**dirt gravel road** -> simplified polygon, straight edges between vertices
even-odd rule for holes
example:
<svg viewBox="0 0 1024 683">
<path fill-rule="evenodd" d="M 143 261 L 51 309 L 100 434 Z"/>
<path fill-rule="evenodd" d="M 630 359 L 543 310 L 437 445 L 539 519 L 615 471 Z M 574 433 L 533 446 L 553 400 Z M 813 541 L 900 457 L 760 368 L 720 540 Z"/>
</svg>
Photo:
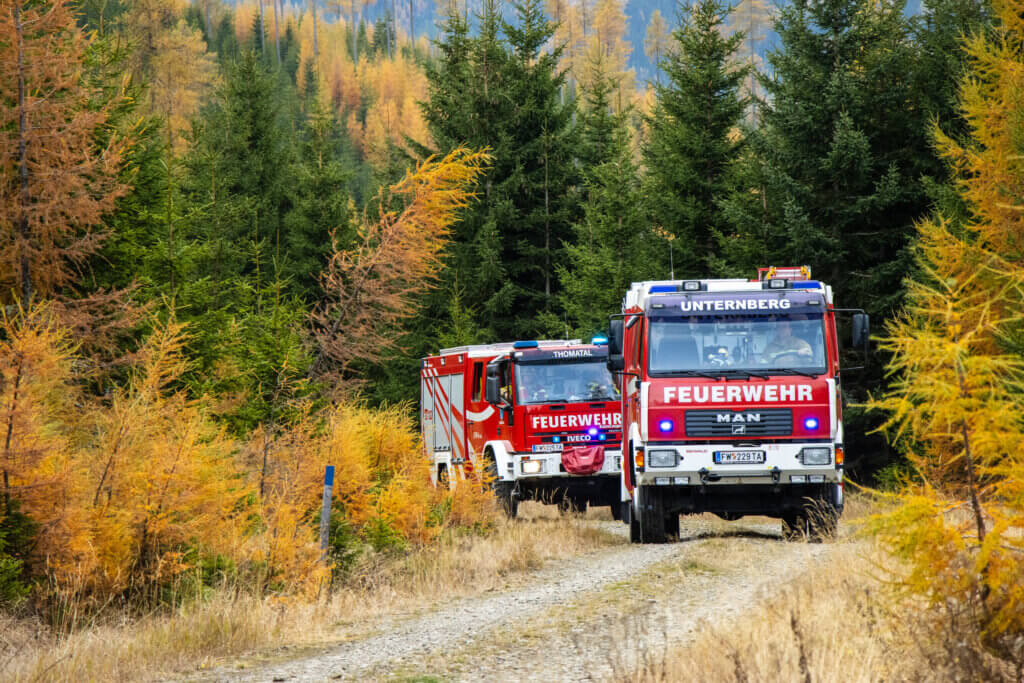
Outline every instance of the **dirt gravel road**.
<svg viewBox="0 0 1024 683">
<path fill-rule="evenodd" d="M 727 523 L 705 518 L 683 519 L 679 542 L 665 545 L 629 545 L 624 526 L 614 522 L 590 521 L 622 535 L 623 543 L 608 550 L 538 570 L 517 590 L 461 600 L 422 616 L 385 622 L 364 638 L 349 641 L 294 659 L 247 671 L 221 671 L 212 678 L 227 681 L 371 680 L 536 681 L 607 680 L 632 670 L 644 657 L 657 658 L 667 644 L 685 642 L 697 629 L 709 627 L 746 609 L 829 551 L 830 545 L 785 542 L 779 537 L 777 520 L 758 520 Z"/>
</svg>

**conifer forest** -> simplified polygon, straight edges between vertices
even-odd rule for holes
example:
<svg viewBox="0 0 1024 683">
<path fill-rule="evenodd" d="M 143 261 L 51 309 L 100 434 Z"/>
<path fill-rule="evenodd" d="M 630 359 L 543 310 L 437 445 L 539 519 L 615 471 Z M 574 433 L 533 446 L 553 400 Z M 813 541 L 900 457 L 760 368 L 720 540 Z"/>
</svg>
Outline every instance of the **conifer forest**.
<svg viewBox="0 0 1024 683">
<path fill-rule="evenodd" d="M 525 531 L 503 517 L 485 478 L 449 489 L 432 485 L 419 436 L 420 358 L 464 344 L 604 336 L 632 281 L 756 277 L 759 266 L 807 266 L 834 290 L 836 304 L 871 314 L 873 354 L 843 381 L 847 490 L 866 511 L 850 533 L 877 554 L 866 574 L 886 576 L 869 595 L 896 623 L 913 613 L 921 639 L 950 644 L 916 680 L 1023 680 L 1024 643 L 1024 0 L 784 0 L 695 0 L 674 5 L 637 0 L 0 0 L 0 614 L 0 626 L 29 623 L 53 645 L 114 620 L 172 619 L 228 595 L 288 611 L 352 591 L 378 591 L 384 576 L 418 576 L 420 558 Z M 0 646 L 0 679 L 74 678 L 76 657 L 34 669 Z M 320 547 L 321 494 L 326 465 L 336 468 L 326 551 Z M 183 675 L 174 663 L 122 679 Z M 615 680 L 679 680 L 645 670 Z M 723 680 L 765 680 L 738 665 Z"/>
</svg>

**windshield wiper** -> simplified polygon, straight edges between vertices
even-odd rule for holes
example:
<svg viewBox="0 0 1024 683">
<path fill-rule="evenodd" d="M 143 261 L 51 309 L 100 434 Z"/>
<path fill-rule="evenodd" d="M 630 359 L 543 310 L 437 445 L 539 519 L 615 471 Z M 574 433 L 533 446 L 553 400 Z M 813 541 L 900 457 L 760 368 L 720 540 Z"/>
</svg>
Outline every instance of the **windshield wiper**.
<svg viewBox="0 0 1024 683">
<path fill-rule="evenodd" d="M 787 368 L 785 369 L 774 370 L 775 374 L 795 374 L 804 376 L 815 379 L 822 373 L 813 373 L 795 369 Z"/>
<path fill-rule="evenodd" d="M 724 370 L 718 371 L 721 376 L 730 377 L 736 377 L 740 376 L 747 377 L 754 377 L 765 380 L 769 380 L 769 375 L 756 371 L 732 369 L 726 369 Z"/>
<path fill-rule="evenodd" d="M 722 373 L 708 372 L 696 370 L 680 370 L 678 371 L 674 371 L 663 373 L 665 375 L 675 377 L 698 376 L 704 377 L 716 380 L 722 379 Z"/>
</svg>

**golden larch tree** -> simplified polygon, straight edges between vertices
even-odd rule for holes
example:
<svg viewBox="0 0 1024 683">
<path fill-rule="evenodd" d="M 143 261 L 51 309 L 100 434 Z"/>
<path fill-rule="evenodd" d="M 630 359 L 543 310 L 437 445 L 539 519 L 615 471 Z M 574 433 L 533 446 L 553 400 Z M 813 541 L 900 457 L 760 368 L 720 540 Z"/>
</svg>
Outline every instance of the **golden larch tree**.
<svg viewBox="0 0 1024 683">
<path fill-rule="evenodd" d="M 309 374 L 321 375 L 332 365 L 341 376 L 356 361 L 377 361 L 398 347 L 398 324 L 414 314 L 413 295 L 434 286 L 442 255 L 449 241 L 451 229 L 460 211 L 475 197 L 472 188 L 490 157 L 484 152 L 459 148 L 442 158 L 429 158 L 377 198 L 382 213 L 379 219 L 363 224 L 356 245 L 350 249 L 335 249 L 321 277 L 325 300 L 311 315 L 313 337 L 318 350 Z M 389 209 L 398 203 L 405 203 L 402 209 Z"/>
<path fill-rule="evenodd" d="M 938 150 L 955 171 L 955 184 L 970 211 L 966 226 L 955 225 L 941 215 L 920 223 L 917 253 L 921 276 L 908 284 L 907 310 L 888 326 L 882 346 L 893 355 L 889 369 L 896 379 L 886 395 L 868 404 L 891 414 L 885 427 L 905 443 L 914 473 L 891 498 L 892 509 L 873 518 L 870 526 L 908 565 L 901 586 L 947 612 L 945 622 L 967 623 L 985 655 L 1007 666 L 1024 661 L 1024 532 L 1024 421 L 1024 361 L 1006 349 L 1007 338 L 1020 331 L 1024 317 L 1024 160 L 1019 151 L 1024 130 L 1024 4 L 1014 0 L 997 0 L 994 5 L 1000 20 L 992 34 L 980 34 L 966 41 L 970 67 L 960 87 L 961 111 L 968 125 L 969 137 L 963 144 L 935 129 Z"/>
<path fill-rule="evenodd" d="M 75 279 L 75 267 L 98 250 L 103 240 L 101 219 L 128 189 L 119 178 L 126 145 L 125 139 L 109 129 L 108 123 L 113 101 L 102 102 L 102 95 L 89 87 L 83 73 L 87 41 L 75 21 L 72 6 L 67 0 L 35 2 L 11 0 L 0 5 L 0 296 L 9 301 L 11 290 L 16 290 L 26 310 L 35 292 L 47 297 Z"/>
<path fill-rule="evenodd" d="M 670 37 L 667 24 L 660 11 L 656 9 L 652 14 L 646 30 L 644 42 L 644 52 L 654 66 L 660 83 L 661 62 L 670 46 Z"/>
</svg>

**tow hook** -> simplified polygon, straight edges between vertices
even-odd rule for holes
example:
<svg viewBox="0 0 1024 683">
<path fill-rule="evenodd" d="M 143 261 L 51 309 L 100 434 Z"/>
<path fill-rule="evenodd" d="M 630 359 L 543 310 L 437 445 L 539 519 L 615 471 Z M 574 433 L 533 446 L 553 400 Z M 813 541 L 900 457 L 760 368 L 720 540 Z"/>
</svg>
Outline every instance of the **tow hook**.
<svg viewBox="0 0 1024 683">
<path fill-rule="evenodd" d="M 717 481 L 719 477 L 715 476 L 713 479 L 709 471 L 705 468 L 701 468 L 698 472 L 700 479 L 702 488 L 700 492 L 705 493 L 704 487 L 707 485 L 708 481 Z"/>
<path fill-rule="evenodd" d="M 510 494 L 513 499 L 522 499 L 520 488 L 520 484 L 519 480 L 516 480 L 513 489 Z"/>
<path fill-rule="evenodd" d="M 774 466 L 771 471 L 772 480 L 774 487 L 773 491 L 776 493 L 780 492 L 781 488 L 780 486 L 781 472 L 780 468 L 778 466 Z"/>
</svg>

